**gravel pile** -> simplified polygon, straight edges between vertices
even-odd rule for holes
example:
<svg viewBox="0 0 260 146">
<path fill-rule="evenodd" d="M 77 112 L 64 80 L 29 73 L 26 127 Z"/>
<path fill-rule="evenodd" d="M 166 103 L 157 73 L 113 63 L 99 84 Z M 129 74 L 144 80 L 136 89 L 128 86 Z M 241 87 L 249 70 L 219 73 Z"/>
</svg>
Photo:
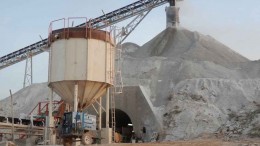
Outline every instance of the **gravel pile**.
<svg viewBox="0 0 260 146">
<path fill-rule="evenodd" d="M 135 86 L 140 85 L 145 88 L 155 109 L 158 109 L 157 116 L 163 127 L 160 132 L 163 140 L 189 139 L 198 137 L 204 134 L 223 134 L 223 138 L 241 137 L 242 135 L 256 137 L 260 137 L 259 123 L 260 119 L 260 61 L 251 61 L 222 44 L 210 36 L 207 36 L 181 28 L 168 28 L 142 46 L 131 43 L 125 43 L 125 48 L 123 66 L 123 73 L 124 85 Z M 251 115 L 249 120 L 245 121 L 246 115 Z M 247 113 L 242 115 L 238 113 Z"/>
</svg>

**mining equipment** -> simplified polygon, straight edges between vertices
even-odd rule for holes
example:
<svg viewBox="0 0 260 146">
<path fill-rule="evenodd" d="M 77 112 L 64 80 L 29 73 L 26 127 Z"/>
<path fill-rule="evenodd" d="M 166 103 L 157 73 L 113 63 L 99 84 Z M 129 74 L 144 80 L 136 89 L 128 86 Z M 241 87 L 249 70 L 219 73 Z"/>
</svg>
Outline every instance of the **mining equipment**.
<svg viewBox="0 0 260 146">
<path fill-rule="evenodd" d="M 48 38 L 35 43 L 0 58 L 0 70 L 18 62 L 29 59 L 36 55 L 49 50 L 49 73 L 48 84 L 51 90 L 59 95 L 66 104 L 73 108 L 67 108 L 60 122 L 59 134 L 64 140 L 64 144 L 72 145 L 72 139 L 74 140 L 74 144 L 77 145 L 80 138 L 83 144 L 92 144 L 95 138 L 100 140 L 103 136 L 94 136 L 93 133 L 97 128 L 95 115 L 90 115 L 84 110 L 98 100 L 101 108 L 101 98 L 106 92 L 106 110 L 106 120 L 109 120 L 109 96 L 114 96 L 117 88 L 112 86 L 117 83 L 115 78 L 119 72 L 115 67 L 115 58 L 118 58 L 115 48 L 117 48 L 147 15 L 152 9 L 167 3 L 171 4 L 166 9 L 166 23 L 167 27 L 175 27 L 179 24 L 178 10 L 180 9 L 175 6 L 176 0 L 140 0 L 133 3 L 101 16 L 93 19 L 89 19 L 82 17 L 71 17 L 67 19 L 64 18 L 53 21 L 50 24 Z M 127 26 L 123 28 L 117 33 L 111 26 L 126 19 L 133 17 L 136 16 Z M 109 127 L 109 121 L 106 121 L 106 138 L 108 143 L 110 143 L 113 135 Z M 82 19 L 86 22 L 75 27 L 68 26 L 73 19 Z M 52 117 L 52 99 L 50 99 L 49 122 L 49 127 L 55 127 Z M 53 23 L 62 22 L 64 27 L 59 29 L 53 30 Z M 113 111 L 114 106 L 112 102 L 112 129 L 115 130 L 115 119 Z M 49 141 L 54 141 L 56 135 L 49 137 Z M 109 91 L 110 86 L 114 88 L 110 94 Z M 25 79 L 29 73 L 26 71 Z M 101 126 L 97 129 L 101 131 Z M 50 133 L 55 133 L 52 129 Z M 55 142 L 51 142 L 50 144 L 55 144 Z M 32 73 L 28 76 L 32 77 Z M 100 117 L 101 111 L 98 116 Z"/>
</svg>

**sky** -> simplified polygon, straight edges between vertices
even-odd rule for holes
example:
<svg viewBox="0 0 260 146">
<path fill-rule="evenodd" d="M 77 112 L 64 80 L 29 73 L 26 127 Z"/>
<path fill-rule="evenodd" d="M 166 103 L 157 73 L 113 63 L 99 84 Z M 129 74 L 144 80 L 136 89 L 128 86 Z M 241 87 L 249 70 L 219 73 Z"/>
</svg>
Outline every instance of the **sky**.
<svg viewBox="0 0 260 146">
<path fill-rule="evenodd" d="M 103 14 L 102 10 L 106 13 L 132 3 L 137 0 L 96 0 L 46 0 L 42 1 L 30 0 L 23 1 L 11 0 L 0 2 L 0 57 L 41 40 L 39 36 L 46 38 L 48 34 L 49 23 L 53 20 L 61 18 L 76 17 L 81 17 L 94 18 Z M 260 60 L 260 0 L 183 0 L 177 4 L 180 8 L 180 26 L 190 30 L 199 32 L 205 35 L 209 35 L 221 42 L 242 55 L 252 60 Z M 129 37 L 124 42 L 133 42 L 141 46 L 166 28 L 165 7 L 168 5 L 166 4 L 152 10 L 149 14 Z M 22 89 L 25 69 L 25 61 L 0 70 L 0 99 L 9 96 L 9 88 L 14 92 Z M 47 82 L 48 74 L 48 53 L 44 53 L 33 57 L 33 83 Z M 119 27 L 126 25 L 128 21 L 118 24 Z M 75 25 L 82 22 L 74 21 Z"/>
</svg>

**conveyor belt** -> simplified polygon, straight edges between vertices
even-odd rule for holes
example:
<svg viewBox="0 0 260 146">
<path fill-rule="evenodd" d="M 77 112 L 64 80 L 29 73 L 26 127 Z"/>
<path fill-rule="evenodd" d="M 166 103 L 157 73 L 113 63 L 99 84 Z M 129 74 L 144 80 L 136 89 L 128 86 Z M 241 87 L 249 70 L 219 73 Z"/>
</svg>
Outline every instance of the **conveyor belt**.
<svg viewBox="0 0 260 146">
<path fill-rule="evenodd" d="M 102 29 L 106 27 L 122 21 L 129 18 L 162 5 L 173 0 L 140 0 L 121 8 L 103 15 L 99 17 L 89 20 L 87 23 L 88 27 L 90 24 L 92 28 L 98 29 Z M 37 55 L 49 49 L 47 47 L 48 41 L 47 39 L 43 39 L 43 40 L 30 45 L 16 51 L 12 53 L 6 55 L 0 58 L 0 70 L 4 68 L 24 60 L 27 58 L 28 53 L 33 56 Z M 75 27 L 79 27 L 86 26 L 86 22 L 77 26 Z"/>
</svg>

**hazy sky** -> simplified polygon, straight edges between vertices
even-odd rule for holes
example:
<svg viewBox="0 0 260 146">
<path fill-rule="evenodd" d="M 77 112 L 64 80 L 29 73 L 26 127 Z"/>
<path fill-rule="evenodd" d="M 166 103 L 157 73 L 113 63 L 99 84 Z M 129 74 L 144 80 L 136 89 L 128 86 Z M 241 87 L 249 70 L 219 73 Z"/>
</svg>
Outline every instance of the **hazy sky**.
<svg viewBox="0 0 260 146">
<path fill-rule="evenodd" d="M 252 60 L 256 60 L 260 59 L 260 0 L 185 0 L 177 4 L 181 7 L 180 14 L 181 26 L 193 31 L 197 31 L 203 34 L 212 36 L 218 40 L 244 56 Z M 56 19 L 77 16 L 92 18 L 102 15 L 102 10 L 108 12 L 134 2 L 130 0 L 84 0 L 46 0 L 42 1 L 30 0 L 25 1 L 11 0 L 0 2 L 0 41 L 0 56 L 2 56 L 22 48 L 28 45 L 40 40 L 39 34 L 44 38 L 47 37 L 49 22 Z M 133 42 L 142 45 L 164 29 L 165 29 L 165 5 L 154 9 L 143 21 L 138 27 L 129 37 L 126 41 Z M 9 96 L 9 88 L 15 92 L 22 88 L 23 84 L 25 61 L 21 62 L 4 69 L 0 70 L 0 99 Z M 33 58 L 33 68 L 34 82 L 47 82 L 48 53 L 43 53 Z"/>
</svg>

